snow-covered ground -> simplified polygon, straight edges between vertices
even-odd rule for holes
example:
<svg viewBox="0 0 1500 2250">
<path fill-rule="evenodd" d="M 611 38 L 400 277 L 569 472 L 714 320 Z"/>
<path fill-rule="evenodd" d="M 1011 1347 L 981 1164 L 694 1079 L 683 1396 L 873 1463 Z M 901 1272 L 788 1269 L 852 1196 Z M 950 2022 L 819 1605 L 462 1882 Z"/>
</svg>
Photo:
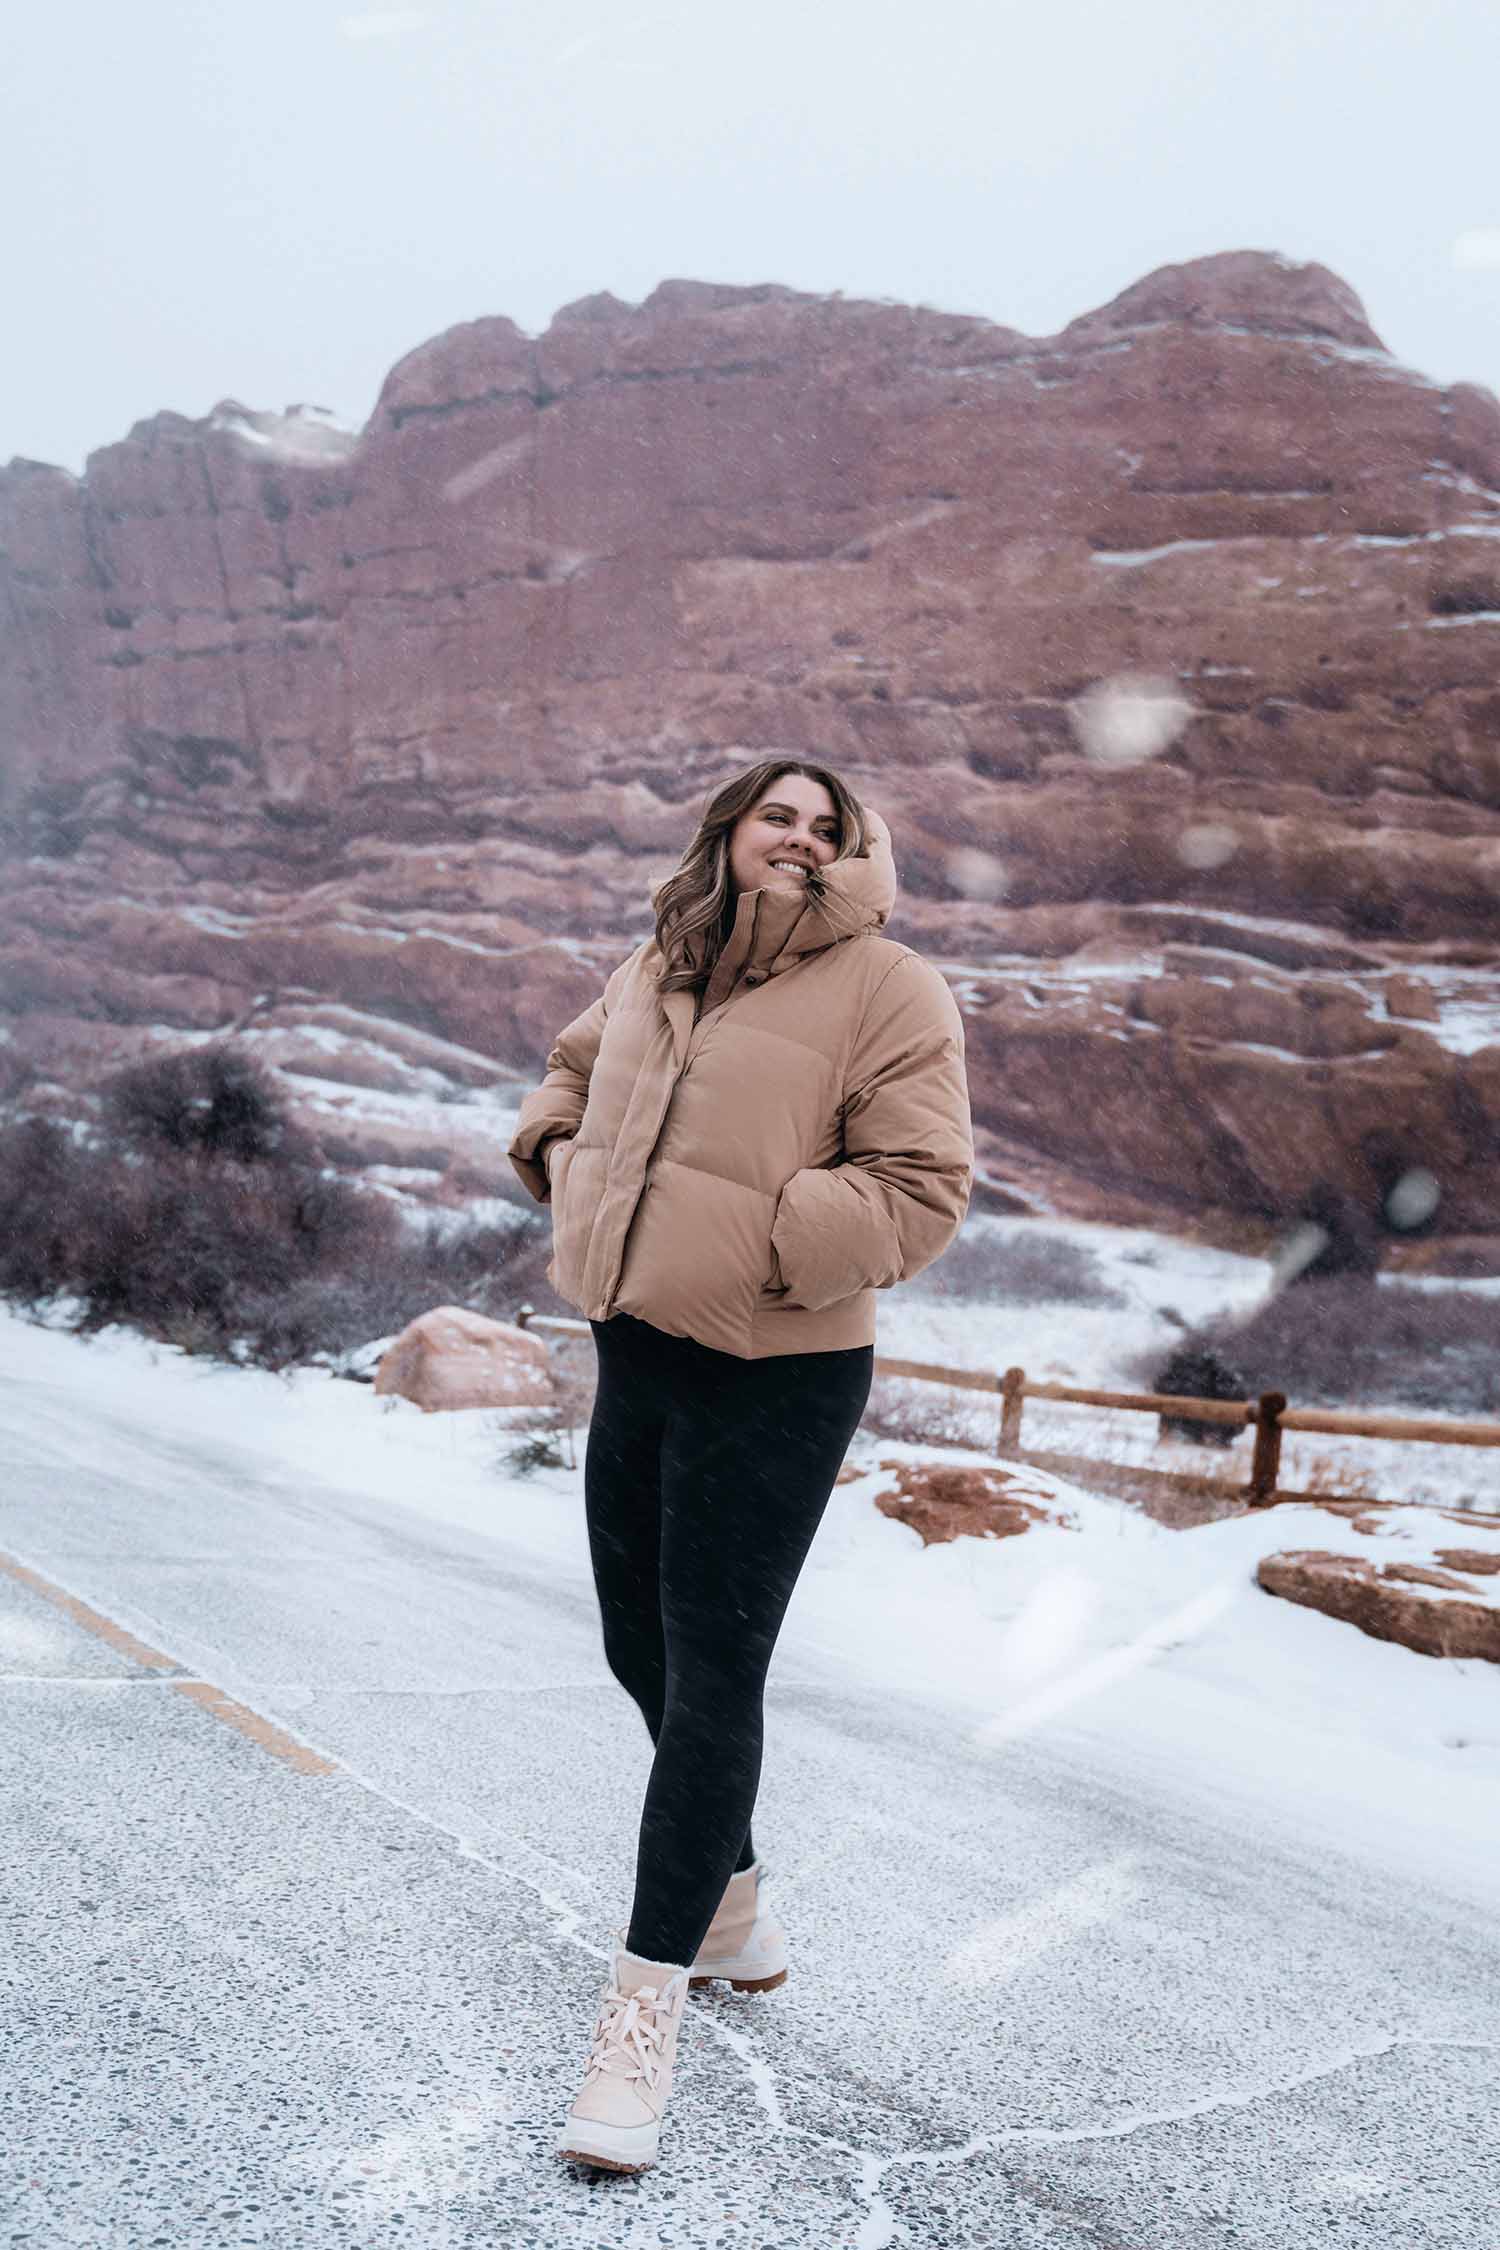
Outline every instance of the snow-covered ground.
<svg viewBox="0 0 1500 2250">
<path fill-rule="evenodd" d="M 1261 1555 L 1292 1548 L 1350 1551 L 1376 1561 L 1428 1559 L 1437 1544 L 1500 1550 L 1500 1521 L 1394 1507 L 1373 1536 L 1328 1510 L 1294 1503 L 1180 1532 L 1134 1507 L 1026 1464 L 1021 1487 L 1060 1519 L 1020 1537 L 922 1547 L 915 1533 L 875 1508 L 884 1461 L 974 1458 L 959 1450 L 863 1433 L 850 1456 L 867 1473 L 835 1490 L 787 1625 L 796 1643 L 856 1679 L 876 1680 L 962 1709 L 976 1741 L 997 1746 L 1047 1725 L 1085 1736 L 1102 1725 L 1184 1798 L 1249 1794 L 1270 1823 L 1326 1820 L 1330 1840 L 1357 1834 L 1376 1857 L 1461 1887 L 1494 1885 L 1500 1829 L 1494 1794 L 1473 1784 L 1500 1778 L 1500 1666 L 1425 1658 L 1264 1594 L 1253 1579 Z M 276 1484 L 344 1488 L 479 1532 L 498 1529 L 552 1565 L 583 1575 L 582 1470 L 507 1474 L 505 1417 L 484 1413 L 431 1417 L 318 1369 L 283 1377 L 219 1367 L 118 1332 L 87 1342 L 9 1314 L 0 1316 L 0 1355 L 7 1375 L 74 1389 L 84 1430 L 90 1405 L 149 1413 L 179 1439 L 231 1440 L 258 1455 Z M 882 1302 L 880 1352 L 968 1367 L 1002 1367 L 1018 1359 L 1034 1374 L 1110 1386 L 1142 1342 L 1171 1340 L 1163 1306 L 1187 1319 L 1256 1301 L 1268 1286 L 1265 1263 L 1125 1229 L 1056 1229 L 1092 1249 L 1126 1306 L 1029 1305 L 1015 1310 L 939 1301 L 911 1287 Z M 1320 1438 L 1297 1443 L 1367 1462 L 1375 1490 L 1393 1500 L 1438 1481 L 1447 1506 L 1476 1499 L 1500 1510 L 1500 1454 Z M 1025 1435 L 1037 1448 L 1104 1446 L 1103 1429 L 1130 1425 L 1132 1458 L 1204 1468 L 1198 1448 L 1154 1445 L 1155 1420 L 1030 1403 Z M 973 1416 L 976 1447 L 993 1441 L 994 1411 L 971 1394 L 942 1393 Z M 1306 1780 L 1314 1765 L 1323 1778 L 1313 1814 Z M 982 1220 L 1001 1233 L 1035 1221 Z"/>
<path fill-rule="evenodd" d="M 430 1416 L 319 1369 L 281 1377 L 206 1363 L 119 1332 L 89 1341 L 0 1312 L 0 1546 L 23 1570 L 0 1569 L 0 1877 L 17 1935 L 1 2084 L 0 2203 L 57 2250 L 128 2250 L 149 2241 L 234 2245 L 617 2241 L 638 2250 L 913 2250 L 936 2244 L 1022 2250 L 1077 2241 L 1316 2250 L 1331 2242 L 1480 2250 L 1495 2099 L 1494 1926 L 1500 1899 L 1500 1666 L 1425 1659 L 1260 1592 L 1253 1571 L 1268 1548 L 1347 1547 L 1382 1558 L 1427 1552 L 1425 1511 L 1392 1511 L 1374 1540 L 1329 1511 L 1297 1505 L 1175 1532 L 1133 1507 L 1022 1463 L 1015 1479 L 1056 1518 L 1020 1537 L 931 1545 L 875 1507 L 890 1462 L 940 1450 L 863 1434 L 828 1508 L 777 1647 L 757 1829 L 794 1942 L 795 1980 L 772 2008 L 708 1987 L 694 2014 L 663 2170 L 608 2197 L 551 2153 L 597 1999 L 604 1935 L 629 1895 L 648 1742 L 601 1658 L 578 1470 L 517 1476 L 502 1460 L 516 1433 L 495 1413 Z M 1265 1285 L 1254 1264 L 1129 1236 L 1095 1245 L 1134 1296 L 1124 1310 L 956 1308 L 897 1291 L 882 1308 L 882 1350 L 1106 1376 L 1174 1303 L 1186 1315 Z M 136 1639 L 123 1645 L 43 1596 L 27 1569 Z M 276 1734 L 313 1750 L 332 1770 L 308 1780 L 275 1749 Z M 1500 1529 L 1469 1516 L 1446 1539 L 1500 1550 Z"/>
<path fill-rule="evenodd" d="M 1047 1238 L 1088 1253 L 1100 1284 L 1122 1304 L 1048 1303 L 990 1307 L 939 1297 L 920 1280 L 881 1309 L 883 1353 L 964 1368 L 1023 1367 L 1029 1377 L 1085 1387 L 1139 1389 L 1135 1357 L 1147 1347 L 1164 1358 L 1182 1331 L 1217 1315 L 1246 1316 L 1272 1292 L 1272 1270 L 1267 1260 L 1176 1240 L 1147 1230 L 1066 1221 L 971 1216 L 965 1230 L 1002 1244 Z M 1500 1510 L 1500 1454 L 1465 1447 L 1289 1432 L 1283 1438 L 1280 1481 L 1287 1489 Z M 1214 1476 L 1242 1486 L 1248 1475 L 1251 1439 L 1248 1431 L 1223 1452 L 1157 1436 L 1156 1416 L 1029 1400 L 1024 1407 L 1023 1443 L 1031 1449 L 1086 1453 L 1114 1462 Z M 971 1394 L 944 1392 L 959 1431 L 980 1448 L 994 1443 L 999 1409 Z M 1500 1280 L 1464 1282 L 1383 1275 L 1381 1287 L 1500 1296 Z M 910 1386 L 907 1395 L 932 1401 L 931 1386 Z M 1399 1401 L 1381 1411 L 1403 1412 Z"/>
</svg>

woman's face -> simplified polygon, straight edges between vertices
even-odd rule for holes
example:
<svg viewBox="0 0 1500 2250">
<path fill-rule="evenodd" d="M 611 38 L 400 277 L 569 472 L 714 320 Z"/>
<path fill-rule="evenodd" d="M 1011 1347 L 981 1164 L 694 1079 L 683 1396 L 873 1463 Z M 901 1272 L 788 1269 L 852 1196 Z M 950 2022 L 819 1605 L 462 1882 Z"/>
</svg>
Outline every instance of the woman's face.
<svg viewBox="0 0 1500 2250">
<path fill-rule="evenodd" d="M 756 804 L 740 816 L 730 834 L 730 870 L 735 893 L 767 887 L 806 887 L 806 869 L 823 867 L 836 857 L 841 826 L 834 800 L 823 783 L 798 773 L 784 773 L 771 781 Z M 778 867 L 776 861 L 793 863 Z"/>
</svg>

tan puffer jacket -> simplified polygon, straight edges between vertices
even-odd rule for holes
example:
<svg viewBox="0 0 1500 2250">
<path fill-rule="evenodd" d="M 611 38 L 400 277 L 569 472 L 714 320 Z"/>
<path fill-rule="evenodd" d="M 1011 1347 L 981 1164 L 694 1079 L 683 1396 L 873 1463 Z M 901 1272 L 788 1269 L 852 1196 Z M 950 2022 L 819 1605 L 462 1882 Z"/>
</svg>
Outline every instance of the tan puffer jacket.
<svg viewBox="0 0 1500 2250">
<path fill-rule="evenodd" d="M 916 952 L 881 935 L 897 891 L 887 824 L 869 813 L 870 856 L 830 862 L 819 899 L 774 886 L 739 894 L 732 933 L 705 991 L 657 992 L 662 956 L 653 936 L 612 973 L 600 998 L 556 1039 L 542 1084 L 524 1099 L 508 1155 L 532 1195 L 553 1205 L 554 1253 L 547 1276 L 560 1295 L 594 1321 L 622 1312 L 743 1359 L 846 1348 L 874 1342 L 876 1293 L 932 1264 L 958 1232 L 973 1181 L 973 1148 L 960 1012 L 942 975 Z"/>
</svg>

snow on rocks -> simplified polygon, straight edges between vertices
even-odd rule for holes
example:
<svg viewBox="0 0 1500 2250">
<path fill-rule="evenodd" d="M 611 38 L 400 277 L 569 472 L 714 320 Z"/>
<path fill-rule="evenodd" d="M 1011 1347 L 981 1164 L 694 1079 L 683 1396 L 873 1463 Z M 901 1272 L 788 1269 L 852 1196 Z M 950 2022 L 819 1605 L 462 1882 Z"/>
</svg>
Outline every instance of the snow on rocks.
<svg viewBox="0 0 1500 2250">
<path fill-rule="evenodd" d="M 304 403 L 291 404 L 282 412 L 252 409 L 233 399 L 224 399 L 214 407 L 202 428 L 229 436 L 243 446 L 273 460 L 293 464 L 322 465 L 347 459 L 358 447 L 358 433 L 340 426 L 330 409 Z"/>
<path fill-rule="evenodd" d="M 1420 1654 L 1500 1662 L 1500 1521 L 1446 1511 L 1405 1510 L 1394 1527 L 1379 1507 L 1352 1503 L 1331 1510 L 1347 1516 L 1354 1531 L 1374 1538 L 1394 1535 L 1415 1551 L 1397 1560 L 1379 1561 L 1358 1553 L 1297 1549 L 1265 1555 L 1257 1565 L 1256 1580 L 1267 1592 L 1353 1624 L 1372 1638 L 1395 1642 Z M 1443 1524 L 1460 1524 L 1466 1537 L 1462 1547 L 1443 1543 Z"/>
</svg>

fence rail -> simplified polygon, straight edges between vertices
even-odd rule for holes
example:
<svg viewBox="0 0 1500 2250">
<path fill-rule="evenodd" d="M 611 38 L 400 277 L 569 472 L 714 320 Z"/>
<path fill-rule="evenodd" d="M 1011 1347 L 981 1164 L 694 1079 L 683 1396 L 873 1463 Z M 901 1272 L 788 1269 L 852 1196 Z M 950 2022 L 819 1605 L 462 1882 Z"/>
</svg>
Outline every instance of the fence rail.
<svg viewBox="0 0 1500 2250">
<path fill-rule="evenodd" d="M 1283 1392 L 1268 1391 L 1251 1400 L 1213 1400 L 1143 1392 L 1118 1391 L 1028 1378 L 1023 1368 L 1011 1367 L 1001 1373 L 877 1356 L 877 1375 L 997 1394 L 1001 1401 L 997 1448 L 1002 1456 L 1020 1457 L 1024 1401 L 1035 1399 L 1255 1429 L 1254 1447 L 1244 1497 L 1252 1508 L 1305 1496 L 1278 1490 L 1282 1432 L 1293 1431 L 1500 1449 L 1500 1423 L 1367 1414 L 1347 1410 L 1291 1406 Z M 585 1335 L 591 1332 L 587 1321 L 538 1314 L 524 1305 L 516 1317 L 519 1326 Z M 1154 1475 L 1187 1484 L 1199 1481 L 1187 1472 L 1155 1471 Z M 1488 1517 L 1498 1511 L 1468 1511 Z"/>
</svg>

